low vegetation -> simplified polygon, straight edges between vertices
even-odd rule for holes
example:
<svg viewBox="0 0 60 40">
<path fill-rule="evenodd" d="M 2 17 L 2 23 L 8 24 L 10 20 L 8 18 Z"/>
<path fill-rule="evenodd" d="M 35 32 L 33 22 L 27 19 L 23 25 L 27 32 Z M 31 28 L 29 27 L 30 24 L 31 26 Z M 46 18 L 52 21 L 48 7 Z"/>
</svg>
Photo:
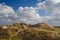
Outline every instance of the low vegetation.
<svg viewBox="0 0 60 40">
<path fill-rule="evenodd" d="M 30 25 L 23 23 L 17 23 L 15 24 L 3 26 L 0 27 L 0 40 L 60 40 L 60 33 L 56 31 L 56 30 L 57 29 L 52 26 L 46 23 L 39 23 L 35 25 Z"/>
<path fill-rule="evenodd" d="M 60 27 L 55 27 L 55 31 L 57 32 L 60 32 Z"/>
</svg>

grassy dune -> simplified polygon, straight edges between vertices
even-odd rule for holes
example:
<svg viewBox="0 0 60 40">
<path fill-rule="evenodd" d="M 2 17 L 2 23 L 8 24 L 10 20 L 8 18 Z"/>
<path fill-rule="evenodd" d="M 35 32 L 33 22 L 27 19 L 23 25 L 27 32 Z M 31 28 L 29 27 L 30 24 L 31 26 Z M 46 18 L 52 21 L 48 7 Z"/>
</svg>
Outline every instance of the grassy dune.
<svg viewBox="0 0 60 40">
<path fill-rule="evenodd" d="M 35 25 L 30 25 L 23 23 L 18 24 L 20 23 L 15 23 L 17 24 L 8 25 L 0 27 L 0 40 L 60 40 L 60 34 L 58 33 L 59 31 L 58 30 L 60 29 L 55 28 L 52 26 L 48 24 L 44 23 L 37 24 Z"/>
<path fill-rule="evenodd" d="M 56 32 L 60 32 L 60 28 L 56 27 L 55 30 Z"/>
</svg>

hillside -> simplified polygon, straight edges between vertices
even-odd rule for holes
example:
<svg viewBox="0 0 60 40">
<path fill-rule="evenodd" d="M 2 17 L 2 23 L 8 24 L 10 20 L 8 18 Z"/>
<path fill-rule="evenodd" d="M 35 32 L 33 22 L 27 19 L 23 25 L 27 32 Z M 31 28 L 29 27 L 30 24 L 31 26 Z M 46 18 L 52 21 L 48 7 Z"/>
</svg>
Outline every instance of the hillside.
<svg viewBox="0 0 60 40">
<path fill-rule="evenodd" d="M 54 27 L 46 23 L 39 23 L 34 25 L 30 25 L 25 23 L 17 23 L 10 25 L 0 26 L 0 40 L 60 40 L 60 33 L 56 32 Z"/>
</svg>

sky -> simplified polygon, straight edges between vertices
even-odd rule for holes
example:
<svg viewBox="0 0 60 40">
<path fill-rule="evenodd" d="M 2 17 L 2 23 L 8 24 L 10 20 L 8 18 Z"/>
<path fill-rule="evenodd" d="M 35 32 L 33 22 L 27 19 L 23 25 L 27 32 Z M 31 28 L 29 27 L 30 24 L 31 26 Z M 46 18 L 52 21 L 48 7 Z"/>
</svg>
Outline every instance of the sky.
<svg viewBox="0 0 60 40">
<path fill-rule="evenodd" d="M 60 26 L 60 0 L 0 0 L 0 23 L 1 25 L 10 24 L 24 22 L 25 23 L 32 24 L 43 23 L 41 22 L 45 23 L 48 23 L 55 26 Z"/>
<path fill-rule="evenodd" d="M 34 6 L 32 7 L 36 6 L 36 3 L 44 1 L 45 0 L 37 0 L 39 1 L 35 0 L 0 0 L 0 3 L 2 3 L 10 6 L 14 8 L 15 11 L 16 9 L 17 11 L 18 7 L 23 6 L 21 7 L 30 6 Z"/>
</svg>

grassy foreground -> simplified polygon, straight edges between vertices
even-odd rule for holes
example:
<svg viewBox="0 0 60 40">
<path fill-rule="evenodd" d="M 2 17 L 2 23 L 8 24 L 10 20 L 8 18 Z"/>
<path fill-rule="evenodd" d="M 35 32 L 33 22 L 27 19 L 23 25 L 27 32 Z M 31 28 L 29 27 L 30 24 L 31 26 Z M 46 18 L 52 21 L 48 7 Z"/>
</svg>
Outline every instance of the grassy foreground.
<svg viewBox="0 0 60 40">
<path fill-rule="evenodd" d="M 55 30 L 56 32 L 60 32 L 60 28 L 56 27 Z"/>
<path fill-rule="evenodd" d="M 60 34 L 58 30 L 60 30 L 60 29 L 55 28 L 50 25 L 44 23 L 43 24 L 29 25 L 24 23 L 20 23 L 20 24 L 18 23 L 17 24 L 13 24 L 13 25 L 2 26 L 2 27 L 0 27 L 0 40 L 60 40 Z M 57 31 L 56 31 L 57 30 Z M 58 31 L 58 32 L 57 31 Z"/>
</svg>

